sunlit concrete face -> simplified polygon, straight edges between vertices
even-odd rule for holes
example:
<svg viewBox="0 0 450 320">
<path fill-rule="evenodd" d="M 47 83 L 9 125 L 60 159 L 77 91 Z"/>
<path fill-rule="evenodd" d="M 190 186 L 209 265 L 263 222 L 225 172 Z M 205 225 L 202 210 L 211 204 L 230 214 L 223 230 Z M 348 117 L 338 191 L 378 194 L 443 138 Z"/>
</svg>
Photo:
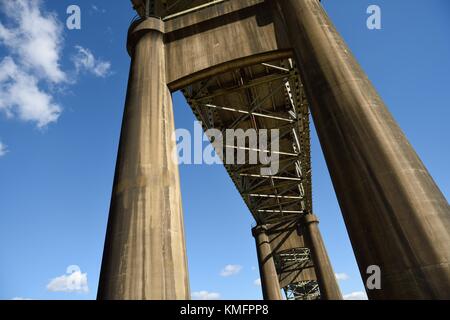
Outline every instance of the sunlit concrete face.
<svg viewBox="0 0 450 320">
<path fill-rule="evenodd" d="M 171 96 L 166 84 L 165 55 L 162 32 L 159 27 L 161 22 L 155 19 L 155 23 L 136 42 L 133 52 L 116 172 L 98 297 L 102 299 L 160 300 L 189 299 L 189 289 L 178 166 L 171 156 L 175 145 L 173 137 L 174 127 L 174 119 Z"/>
<path fill-rule="evenodd" d="M 228 0 L 168 19 L 148 18 L 133 24 L 129 32 L 128 49 L 132 57 L 129 83 L 99 290 L 99 299 L 184 299 L 189 297 L 189 290 L 178 169 L 169 159 L 174 142 L 170 138 L 174 129 L 170 90 L 178 90 L 225 73 L 279 59 L 293 58 L 298 66 L 323 150 L 361 272 L 365 279 L 367 266 L 376 265 L 382 269 L 382 289 L 368 292 L 370 299 L 450 299 L 450 214 L 449 205 L 356 61 L 317 0 L 290 0 L 276 1 L 254 0 Z M 285 249 L 296 246 L 310 246 L 316 264 L 315 271 L 305 273 L 307 277 L 319 276 L 324 298 L 337 299 L 341 297 L 316 221 L 305 221 L 300 215 L 297 220 L 299 233 L 292 234 L 292 238 L 281 245 Z M 261 271 L 262 281 L 267 284 L 266 298 L 279 298 L 272 264 L 266 264 Z M 257 233 L 257 247 L 262 256 L 272 256 L 277 250 L 265 244 L 267 240 L 277 246 L 274 236 Z M 155 1 L 155 12 L 166 6 L 164 1 Z M 288 280 L 294 282 L 304 278 L 299 277 Z M 144 2 L 136 0 L 135 5 Z"/>
</svg>

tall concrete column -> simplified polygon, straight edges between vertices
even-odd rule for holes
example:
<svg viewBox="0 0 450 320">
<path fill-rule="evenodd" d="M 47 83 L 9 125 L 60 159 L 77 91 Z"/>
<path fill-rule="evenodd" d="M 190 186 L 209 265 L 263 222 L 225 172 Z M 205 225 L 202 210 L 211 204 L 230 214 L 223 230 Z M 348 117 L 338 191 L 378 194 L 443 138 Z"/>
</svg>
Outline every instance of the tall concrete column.
<svg viewBox="0 0 450 320">
<path fill-rule="evenodd" d="M 268 230 L 267 226 L 256 226 L 252 231 L 253 236 L 255 237 L 261 282 L 264 300 L 282 300 L 281 290 L 279 281 L 273 257 L 269 239 L 268 234 L 267 235 Z"/>
<path fill-rule="evenodd" d="M 379 96 L 317 0 L 284 0 L 275 2 L 284 20 L 306 88 L 315 124 L 363 279 L 367 279 L 366 269 L 374 264 L 381 268 L 381 290 L 368 290 L 369 299 L 450 299 L 450 211 L 448 203 Z"/>
<path fill-rule="evenodd" d="M 310 248 L 316 274 L 321 294 L 321 299 L 326 300 L 342 300 L 342 296 L 328 255 L 319 229 L 319 220 L 314 214 L 306 214 L 304 217 L 300 225 L 302 228 L 302 234 L 304 235 L 307 247 Z"/>
<path fill-rule="evenodd" d="M 132 55 L 132 60 L 118 156 L 98 295 L 98 299 L 166 300 L 189 299 L 189 288 L 178 165 L 172 159 L 172 152 L 176 142 L 171 138 L 175 129 L 171 95 L 166 85 L 166 65 L 163 38 L 163 24 L 159 19 L 149 18 L 130 31 L 128 46 Z"/>
</svg>

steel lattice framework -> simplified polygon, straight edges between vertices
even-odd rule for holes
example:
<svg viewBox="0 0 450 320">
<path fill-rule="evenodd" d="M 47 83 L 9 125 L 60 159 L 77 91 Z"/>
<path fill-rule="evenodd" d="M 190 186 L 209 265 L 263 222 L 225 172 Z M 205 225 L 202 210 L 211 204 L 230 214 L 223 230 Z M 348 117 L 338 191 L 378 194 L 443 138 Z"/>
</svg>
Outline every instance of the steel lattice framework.
<svg viewBox="0 0 450 320">
<path fill-rule="evenodd" d="M 194 84 L 184 89 L 183 92 L 194 113 L 205 129 L 219 129 L 225 137 L 226 129 L 256 129 L 279 130 L 278 172 L 273 175 L 261 175 L 261 168 L 268 166 L 263 164 L 225 164 L 226 169 L 258 224 L 272 224 L 297 218 L 312 211 L 309 109 L 298 71 L 290 58 L 237 69 L 230 72 L 217 75 Z M 248 160 L 252 153 L 270 153 L 271 150 L 256 149 L 252 146 L 225 145 L 224 149 L 232 148 L 246 152 Z M 223 155 L 230 150 L 217 150 L 219 155 Z"/>
<path fill-rule="evenodd" d="M 228 129 L 243 130 L 253 129 L 258 132 L 262 130 L 279 130 L 279 150 L 274 152 L 269 144 L 266 151 L 247 142 L 245 146 L 227 143 L 217 149 L 214 138 L 210 137 L 210 141 L 215 145 L 217 154 L 224 160 L 226 152 L 235 151 L 233 164 L 223 161 L 226 169 L 258 225 L 275 225 L 293 221 L 299 221 L 302 216 L 312 212 L 311 156 L 310 143 L 310 116 L 308 103 L 299 73 L 292 59 L 282 59 L 235 69 L 231 71 L 219 74 L 193 84 L 182 90 L 197 119 L 201 122 L 204 130 L 215 129 L 220 131 L 224 138 Z M 309 248 L 298 248 L 283 252 L 274 253 L 278 274 L 292 274 L 313 267 Z M 288 299 L 316 299 L 320 297 L 316 280 L 297 281 L 295 276 L 290 283 L 283 288 Z M 261 175 L 261 169 L 265 164 L 250 164 L 251 153 L 264 153 L 277 152 L 279 171 L 271 175 Z M 247 163 L 236 164 L 238 151 L 245 152 Z"/>
<path fill-rule="evenodd" d="M 306 269 L 314 267 L 314 265 L 311 256 L 310 248 L 294 248 L 280 252 L 275 255 L 275 263 L 278 273 L 281 274 L 286 273 L 301 272 Z M 315 300 L 320 299 L 320 292 L 318 284 L 316 280 L 306 280 L 291 283 L 284 287 L 283 289 L 288 300 Z"/>
<path fill-rule="evenodd" d="M 314 280 L 308 281 L 302 281 L 295 283 L 293 283 L 284 288 L 287 300 L 316 300 L 320 299 L 320 293 L 319 289 L 318 282 Z"/>
</svg>

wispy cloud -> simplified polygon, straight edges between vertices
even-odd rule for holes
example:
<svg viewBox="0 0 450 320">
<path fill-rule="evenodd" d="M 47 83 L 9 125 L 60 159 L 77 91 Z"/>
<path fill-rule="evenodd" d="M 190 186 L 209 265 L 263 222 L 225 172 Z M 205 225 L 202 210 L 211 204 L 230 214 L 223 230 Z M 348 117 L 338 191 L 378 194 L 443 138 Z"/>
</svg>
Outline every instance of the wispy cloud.
<svg viewBox="0 0 450 320">
<path fill-rule="evenodd" d="M 54 102 L 52 95 L 46 92 L 39 87 L 39 83 L 37 78 L 24 70 L 21 66 L 17 65 L 11 57 L 6 57 L 0 63 L 0 109 L 9 117 L 18 116 L 21 120 L 36 122 L 39 127 L 43 127 L 58 120 L 62 109 L 58 104 Z"/>
<path fill-rule="evenodd" d="M 354 292 L 344 295 L 344 299 L 347 300 L 368 300 L 367 294 L 366 293 L 361 291 L 356 291 L 358 292 Z"/>
<path fill-rule="evenodd" d="M 61 70 L 60 61 L 63 38 L 61 25 L 54 14 L 42 12 L 40 8 L 42 1 L 19 0 L 15 1 L 0 1 L 0 10 L 5 14 L 7 25 L 0 21 L 0 43 L 7 49 L 8 53 L 0 63 L 0 109 L 9 117 L 16 116 L 25 121 L 36 122 L 39 128 L 57 120 L 61 112 L 61 107 L 54 100 L 51 94 L 43 89 L 42 82 L 54 85 L 65 82 L 67 78 L 65 73 Z"/>
<path fill-rule="evenodd" d="M 6 144 L 5 146 L 0 140 L 0 157 L 4 156 L 8 151 L 7 148 Z"/>
<path fill-rule="evenodd" d="M 227 277 L 232 276 L 237 274 L 241 271 L 243 267 L 239 265 L 227 265 L 221 270 L 220 275 L 223 277 Z"/>
<path fill-rule="evenodd" d="M 65 275 L 60 276 L 55 278 L 51 280 L 47 286 L 47 290 L 53 292 L 81 293 L 88 293 L 89 291 L 87 273 L 82 273 L 80 268 L 77 266 L 69 266 Z"/>
<path fill-rule="evenodd" d="M 76 46 L 77 53 L 72 59 L 75 65 L 76 69 L 78 73 L 87 72 L 85 73 L 90 73 L 98 77 L 105 77 L 110 74 L 111 62 L 101 60 L 96 58 L 90 50 L 81 46 Z"/>
<path fill-rule="evenodd" d="M 34 299 L 19 297 L 15 297 L 10 300 L 19 301 L 32 300 Z"/>
<path fill-rule="evenodd" d="M 350 276 L 348 274 L 344 273 L 336 273 L 335 276 L 338 281 L 345 281 L 350 279 Z"/>
<path fill-rule="evenodd" d="M 261 279 L 259 278 L 255 280 L 254 280 L 253 284 L 256 286 L 261 286 Z"/>
<path fill-rule="evenodd" d="M 219 300 L 221 296 L 219 293 L 213 292 L 204 291 L 201 291 L 197 292 L 193 292 L 192 294 L 192 298 L 195 300 Z"/>
<path fill-rule="evenodd" d="M 89 72 L 98 77 L 107 77 L 110 73 L 111 63 L 96 58 L 89 49 L 77 45 L 74 64 L 69 72 L 63 70 L 61 65 L 64 40 L 64 26 L 54 13 L 48 12 L 44 9 L 42 0 L 22 0 L 8 1 L 0 0 L 0 10 L 5 18 L 0 23 L 0 44 L 5 50 L 6 54 L 0 60 L 0 111 L 8 117 L 36 123 L 39 129 L 59 120 L 63 107 L 56 101 L 55 94 L 68 85 L 73 85 L 78 81 L 68 74 L 73 74 L 75 68 L 76 74 Z"/>
<path fill-rule="evenodd" d="M 55 14 L 49 13 L 44 13 L 41 9 L 42 0 L 31 1 L 29 0 L 17 0 L 15 1 L 0 1 L 0 5 L 3 12 L 9 19 L 11 23 L 11 27 L 9 28 L 0 23 L 0 39 L 6 47 L 10 49 L 12 53 L 16 55 L 24 66 L 35 71 L 36 75 L 56 83 L 66 80 L 66 76 L 60 67 L 60 60 L 63 40 L 62 31 L 62 25 L 57 19 Z"/>
</svg>

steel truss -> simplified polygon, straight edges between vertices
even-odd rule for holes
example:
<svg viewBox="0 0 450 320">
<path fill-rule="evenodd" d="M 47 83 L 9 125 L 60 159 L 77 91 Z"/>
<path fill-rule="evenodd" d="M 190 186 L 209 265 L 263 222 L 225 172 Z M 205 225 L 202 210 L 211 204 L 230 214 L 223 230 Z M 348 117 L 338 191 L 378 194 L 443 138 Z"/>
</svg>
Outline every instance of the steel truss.
<svg viewBox="0 0 450 320">
<path fill-rule="evenodd" d="M 274 256 L 278 274 L 294 272 L 300 272 L 305 269 L 313 266 L 310 250 L 309 248 L 295 248 L 280 252 Z M 320 292 L 317 281 L 313 280 L 301 281 L 290 284 L 283 288 L 283 289 L 288 300 L 315 300 L 320 299 Z"/>
<path fill-rule="evenodd" d="M 273 225 L 281 223 L 299 221 L 302 216 L 312 212 L 310 140 L 310 116 L 309 107 L 299 73 L 292 59 L 284 59 L 241 68 L 205 79 L 186 87 L 182 91 L 197 118 L 202 124 L 204 130 L 214 129 L 221 134 L 224 141 L 228 129 L 254 129 L 259 133 L 263 129 L 270 130 L 277 129 L 279 133 L 279 150 L 275 151 L 271 143 L 263 148 L 250 144 L 250 139 L 243 145 L 230 145 L 229 141 L 220 148 L 213 137 L 209 138 L 216 149 L 217 155 L 221 157 L 230 176 L 256 221 L 260 225 Z M 300 271 L 312 265 L 308 248 L 300 248 L 275 254 L 279 274 L 295 270 Z M 320 297 L 316 281 L 299 281 L 294 280 L 284 290 L 288 299 L 315 299 Z M 249 163 L 250 155 L 261 152 L 265 154 L 278 154 L 277 166 L 279 170 L 270 174 L 262 174 L 261 169 L 268 166 L 263 163 Z M 230 150 L 234 151 L 233 161 L 238 151 L 244 152 L 246 156 L 246 163 L 226 163 L 226 154 Z"/>
<path fill-rule="evenodd" d="M 320 293 L 318 284 L 316 280 L 311 280 L 309 281 L 301 281 L 296 283 L 290 284 L 286 287 L 284 289 L 287 300 L 320 300 Z"/>
<path fill-rule="evenodd" d="M 225 164 L 225 166 L 258 224 L 269 224 L 288 219 L 297 219 L 302 215 L 312 211 L 309 108 L 298 71 L 291 59 L 284 59 L 238 69 L 228 73 L 217 75 L 194 84 L 182 90 L 198 120 L 202 122 L 204 130 L 219 129 L 225 139 L 227 129 L 256 129 L 279 130 L 280 151 L 276 152 L 271 150 L 271 146 L 264 150 L 248 145 L 244 147 L 240 146 L 225 145 L 223 150 L 216 150 L 223 161 L 228 148 L 244 152 L 247 160 L 256 153 L 276 153 L 279 157 L 277 163 L 279 170 L 273 175 L 262 175 L 260 169 L 268 166 L 263 164 Z"/>
</svg>

